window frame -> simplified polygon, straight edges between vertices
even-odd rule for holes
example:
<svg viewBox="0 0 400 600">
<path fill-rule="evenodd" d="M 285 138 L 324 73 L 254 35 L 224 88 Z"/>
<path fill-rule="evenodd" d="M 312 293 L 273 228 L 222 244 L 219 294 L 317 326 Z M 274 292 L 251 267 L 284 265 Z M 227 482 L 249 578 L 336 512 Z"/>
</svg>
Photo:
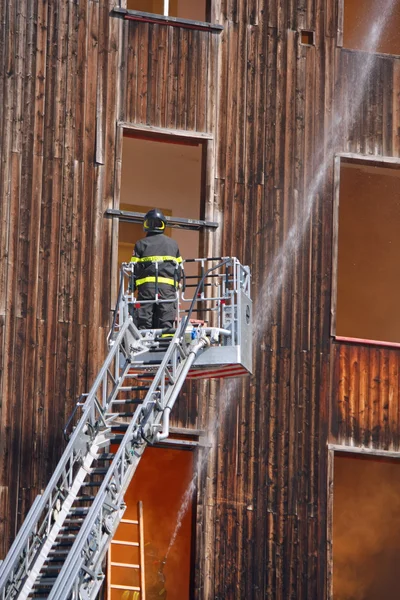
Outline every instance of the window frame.
<svg viewBox="0 0 400 600">
<path fill-rule="evenodd" d="M 337 0 L 337 4 L 336 43 L 337 47 L 347 52 L 366 53 L 370 53 L 366 50 L 344 47 L 344 32 L 345 20 L 344 16 L 345 8 L 345 0 Z M 388 58 L 399 58 L 400 54 L 391 54 L 377 51 L 373 53 L 376 56 L 380 56 Z"/>
<path fill-rule="evenodd" d="M 214 22 L 215 17 L 212 0 L 206 0 L 206 13 L 204 21 L 191 20 L 179 17 L 168 16 L 169 8 L 169 4 L 170 0 L 163 0 L 164 6 L 164 14 L 145 12 L 126 8 L 127 0 L 120 0 L 120 6 L 114 7 L 113 13 L 121 15 L 126 20 L 131 20 L 151 23 L 166 24 L 172 26 L 204 31 L 209 31 L 213 33 L 221 33 L 225 27 Z"/>
<path fill-rule="evenodd" d="M 340 192 L 340 183 L 341 163 L 343 159 L 349 161 L 360 162 L 366 165 L 384 167 L 389 165 L 396 166 L 400 169 L 400 158 L 389 156 L 377 156 L 343 152 L 335 155 L 334 164 L 334 187 L 333 210 L 332 254 L 331 309 L 331 322 L 330 333 L 332 338 L 339 342 L 357 343 L 371 345 L 379 345 L 385 347 L 393 347 L 400 348 L 400 342 L 393 342 L 381 340 L 375 340 L 342 336 L 337 335 L 336 329 L 338 280 L 339 228 Z"/>
<path fill-rule="evenodd" d="M 156 127 L 123 121 L 118 121 L 117 126 L 115 160 L 116 167 L 115 172 L 115 181 L 112 208 L 119 209 L 121 196 L 122 161 L 123 139 L 124 135 L 162 142 L 173 141 L 185 143 L 189 142 L 202 146 L 202 155 L 200 209 L 200 220 L 212 220 L 216 206 L 214 195 L 215 175 L 215 144 L 213 134 L 203 132 L 174 130 L 160 127 Z M 119 219 L 113 218 L 111 228 L 111 273 L 110 310 L 114 309 L 117 296 L 116 289 L 119 276 L 118 251 Z M 205 255 L 217 256 L 221 247 L 221 233 L 220 228 L 211 230 L 204 228 L 199 232 L 199 252 Z"/>
</svg>

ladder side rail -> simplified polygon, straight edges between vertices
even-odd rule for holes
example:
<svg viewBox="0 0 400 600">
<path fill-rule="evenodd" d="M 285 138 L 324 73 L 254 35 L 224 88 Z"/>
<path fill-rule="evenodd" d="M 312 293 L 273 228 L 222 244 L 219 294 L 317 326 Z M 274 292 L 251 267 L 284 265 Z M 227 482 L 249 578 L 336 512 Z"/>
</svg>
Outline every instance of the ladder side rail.
<svg viewBox="0 0 400 600">
<path fill-rule="evenodd" d="M 102 583 L 101 562 L 122 516 L 124 508 L 122 510 L 123 497 L 147 444 L 144 439 L 140 439 L 140 446 L 137 446 L 135 432 L 140 426 L 140 419 L 143 405 L 137 408 L 129 426 L 91 507 L 52 589 L 48 600 L 59 600 L 68 598 L 73 586 L 81 570 L 92 573 L 92 580 Z M 181 355 L 183 350 L 171 342 L 168 362 L 164 359 L 157 372 L 158 380 L 178 351 Z M 162 411 L 153 409 L 151 415 L 154 419 L 153 423 L 149 423 L 150 428 L 161 421 Z M 179 379 L 179 373 L 184 369 L 186 360 L 181 360 L 179 365 L 176 383 L 184 384 Z M 175 391 L 175 383 L 169 387 L 165 397 L 165 404 L 169 403 L 167 398 Z M 86 590 L 85 597 L 92 598 L 93 590 L 97 588 L 97 582 L 92 590 Z M 144 403 L 153 393 L 149 389 Z M 174 337 L 176 343 L 179 335 L 178 330 Z M 101 542 L 96 545 L 92 541 L 96 539 Z M 129 455 L 129 462 L 125 459 Z"/>
<path fill-rule="evenodd" d="M 36 519 L 37 507 L 41 499 L 41 495 L 37 495 L 29 512 L 22 525 L 18 535 L 5 558 L 0 564 L 0 585 L 2 585 L 2 580 L 5 574 L 9 569 L 11 564 L 11 570 L 16 563 L 17 563 L 26 544 L 25 538 L 29 535 L 36 524 Z M 5 586 L 2 590 L 1 599 L 5 598 Z"/>
<path fill-rule="evenodd" d="M 68 478 L 76 463 L 82 456 L 85 445 L 85 440 L 87 436 L 84 432 L 88 425 L 94 426 L 93 418 L 97 415 L 93 413 L 93 409 L 102 417 L 102 412 L 96 398 L 96 392 L 103 381 L 103 377 L 120 348 L 125 332 L 131 323 L 128 318 L 123 326 L 102 367 L 89 393 L 83 409 L 83 414 L 75 429 L 67 446 L 44 492 L 34 504 L 28 514 L 29 518 L 28 524 L 21 528 L 6 558 L 3 562 L 0 569 L 0 593 L 4 594 L 4 590 L 8 583 L 12 583 L 12 575 L 24 554 L 24 571 L 28 571 L 30 561 L 26 562 L 27 556 L 33 558 L 42 542 L 37 534 L 43 532 L 39 526 L 50 522 L 56 502 L 60 496 L 59 489 L 59 484 Z"/>
<path fill-rule="evenodd" d="M 145 566 L 144 543 L 144 519 L 143 502 L 139 500 L 138 507 L 139 535 L 139 545 L 140 565 L 140 578 L 141 596 L 141 600 L 146 600 L 145 577 Z"/>
</svg>

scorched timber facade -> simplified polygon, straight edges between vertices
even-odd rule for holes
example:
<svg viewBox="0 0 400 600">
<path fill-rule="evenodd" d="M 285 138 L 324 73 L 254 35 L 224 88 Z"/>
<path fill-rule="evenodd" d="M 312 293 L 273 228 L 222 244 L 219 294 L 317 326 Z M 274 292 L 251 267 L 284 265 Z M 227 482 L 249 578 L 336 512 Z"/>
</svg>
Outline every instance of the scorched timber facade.
<svg viewBox="0 0 400 600">
<path fill-rule="evenodd" d="M 147 2 L 92 0 L 1 0 L 0 5 L 0 195 L 0 556 L 4 558 L 35 497 L 44 489 L 65 446 L 63 429 L 78 397 L 89 389 L 103 360 L 116 297 L 121 248 L 136 241 L 108 211 L 133 205 L 141 213 L 159 203 L 172 216 L 192 218 L 189 201 L 180 208 L 149 191 L 145 183 L 157 180 L 161 190 L 169 175 L 162 167 L 192 151 L 187 164 L 198 164 L 198 219 L 220 224 L 217 229 L 204 228 L 186 243 L 193 256 L 235 256 L 251 268 L 254 308 L 254 376 L 233 380 L 206 380 L 187 383 L 172 416 L 174 428 L 193 443 L 193 469 L 198 469 L 192 507 L 190 587 L 185 597 L 201 600 L 349 599 L 335 579 L 335 501 L 335 460 L 362 455 L 396 463 L 400 450 L 400 333 L 398 312 L 390 306 L 391 297 L 398 306 L 400 249 L 390 227 L 398 227 L 400 148 L 400 4 L 388 1 L 375 15 L 376 1 L 359 15 L 356 0 L 214 0 L 201 6 L 192 0 L 168 3 L 176 12 L 164 17 Z M 143 190 L 137 193 L 138 179 L 128 175 L 150 147 Z M 366 260 L 357 255 L 367 237 L 374 245 Z M 156 168 L 156 148 L 169 150 Z"/>
</svg>

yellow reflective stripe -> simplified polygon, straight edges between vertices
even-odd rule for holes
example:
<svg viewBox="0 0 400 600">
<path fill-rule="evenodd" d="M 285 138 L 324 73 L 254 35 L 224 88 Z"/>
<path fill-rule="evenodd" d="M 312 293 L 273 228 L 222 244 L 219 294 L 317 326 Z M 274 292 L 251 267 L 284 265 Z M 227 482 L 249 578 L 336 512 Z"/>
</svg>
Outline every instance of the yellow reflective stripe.
<svg viewBox="0 0 400 600">
<path fill-rule="evenodd" d="M 132 256 L 131 261 L 131 262 L 135 263 L 150 262 L 159 262 L 170 261 L 177 262 L 178 264 L 182 263 L 182 258 L 180 257 L 166 256 L 151 256 L 139 258 L 139 257 Z"/>
<path fill-rule="evenodd" d="M 161 276 L 157 278 L 154 276 L 150 276 L 152 277 L 148 277 L 136 280 L 135 283 L 137 287 L 145 283 L 155 283 L 156 281 L 160 284 L 161 283 L 169 284 L 170 285 L 175 286 L 176 282 L 171 278 L 161 277 Z"/>
</svg>

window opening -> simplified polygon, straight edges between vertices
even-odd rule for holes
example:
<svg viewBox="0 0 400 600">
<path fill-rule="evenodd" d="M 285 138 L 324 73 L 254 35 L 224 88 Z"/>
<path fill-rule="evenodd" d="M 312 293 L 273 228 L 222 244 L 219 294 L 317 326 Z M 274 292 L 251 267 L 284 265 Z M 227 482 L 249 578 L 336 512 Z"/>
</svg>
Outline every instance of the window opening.
<svg viewBox="0 0 400 600">
<path fill-rule="evenodd" d="M 162 600 L 167 597 L 176 600 L 187 600 L 190 596 L 191 550 L 194 509 L 193 504 L 194 493 L 190 500 L 173 544 L 171 544 L 182 502 L 193 478 L 193 452 L 186 450 L 148 447 L 145 452 L 124 498 L 127 507 L 123 519 L 114 536 L 112 547 L 112 563 L 108 564 L 109 591 L 107 600 L 134 598 L 135 589 L 140 588 L 140 573 L 144 563 L 144 573 L 146 600 Z M 135 545 L 139 540 L 138 526 L 134 526 L 138 518 L 138 503 L 142 504 L 143 524 L 143 546 Z"/>
<path fill-rule="evenodd" d="M 190 140 L 190 144 L 186 143 L 178 143 L 160 138 L 154 139 L 145 139 L 141 137 L 134 137 L 130 134 L 123 138 L 122 168 L 120 206 L 122 210 L 145 213 L 152 208 L 159 208 L 168 216 L 197 219 L 201 219 L 202 192 L 203 144 Z M 119 222 L 119 263 L 129 261 L 135 242 L 144 236 L 142 224 Z M 200 232 L 196 231 L 167 228 L 165 233 L 176 240 L 183 258 L 197 257 L 199 253 Z M 189 265 L 185 270 L 190 269 Z"/>
<path fill-rule="evenodd" d="M 336 327 L 335 336 L 393 343 L 400 343 L 400 313 L 398 308 L 400 295 L 400 237 L 398 233 L 400 225 L 400 164 L 374 163 L 364 160 L 353 160 L 341 158 L 340 164 L 338 235 Z"/>
<path fill-rule="evenodd" d="M 387 600 L 395 600 L 398 596 L 397 573 L 397 565 L 400 548 L 400 467 L 398 460 L 379 457 L 372 457 L 351 456 L 335 453 L 334 458 L 333 512 L 333 600 L 374 600 L 380 598 Z"/>
<path fill-rule="evenodd" d="M 312 46 L 314 45 L 314 33 L 315 32 L 311 31 L 302 30 L 301 33 L 301 42 L 303 45 Z"/>
<path fill-rule="evenodd" d="M 340 0 L 343 4 L 343 47 L 349 49 L 360 50 L 370 52 L 400 55 L 400 0 L 393 0 L 393 3 L 387 1 L 367 0 L 363 0 L 362 3 L 358 0 Z M 376 44 L 372 37 L 373 25 L 379 22 L 382 17 L 385 21 L 383 30 Z M 382 14 L 382 11 L 387 11 L 387 14 Z"/>
<path fill-rule="evenodd" d="M 173 17 L 204 22 L 208 19 L 209 15 L 208 4 L 207 0 L 127 0 L 127 9 L 132 10 Z"/>
</svg>

